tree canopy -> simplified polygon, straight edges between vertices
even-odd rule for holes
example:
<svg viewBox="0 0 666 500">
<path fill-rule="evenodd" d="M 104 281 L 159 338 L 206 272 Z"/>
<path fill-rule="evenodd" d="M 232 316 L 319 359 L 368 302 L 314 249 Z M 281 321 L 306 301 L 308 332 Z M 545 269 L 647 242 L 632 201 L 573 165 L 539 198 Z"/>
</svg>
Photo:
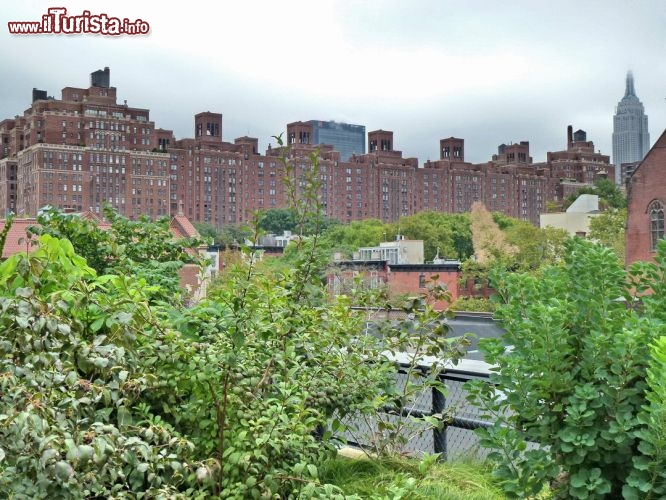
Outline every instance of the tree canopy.
<svg viewBox="0 0 666 500">
<path fill-rule="evenodd" d="M 424 240 L 424 256 L 426 261 L 432 261 L 438 254 L 440 258 L 464 259 L 472 255 L 472 247 L 469 217 L 467 214 L 452 214 L 437 212 L 424 212 L 410 216 L 401 218 L 397 221 L 392 223 L 386 223 L 376 219 L 368 219 L 361 221 L 355 221 L 345 225 L 340 224 L 324 230 L 322 237 L 322 246 L 333 252 L 341 252 L 351 258 L 352 252 L 361 247 L 368 246 L 377 246 L 380 242 L 394 240 L 397 235 L 402 235 L 410 239 L 419 239 Z"/>
<path fill-rule="evenodd" d="M 599 196 L 600 202 L 600 207 L 603 211 L 608 208 L 615 209 L 619 209 L 626 208 L 627 204 L 625 195 L 613 181 L 601 178 L 596 181 L 593 186 L 585 186 L 564 200 L 563 209 L 565 209 L 569 206 L 582 194 L 595 194 Z"/>
<path fill-rule="evenodd" d="M 625 259 L 625 229 L 627 217 L 627 208 L 620 209 L 610 209 L 590 219 L 590 227 L 589 238 L 594 240 L 612 249 L 622 263 Z"/>
<path fill-rule="evenodd" d="M 247 224 L 233 224 L 225 225 L 220 229 L 209 223 L 199 222 L 193 224 L 201 236 L 206 240 L 217 246 L 230 247 L 244 244 L 246 239 L 252 239 L 254 235 L 253 230 Z"/>
</svg>

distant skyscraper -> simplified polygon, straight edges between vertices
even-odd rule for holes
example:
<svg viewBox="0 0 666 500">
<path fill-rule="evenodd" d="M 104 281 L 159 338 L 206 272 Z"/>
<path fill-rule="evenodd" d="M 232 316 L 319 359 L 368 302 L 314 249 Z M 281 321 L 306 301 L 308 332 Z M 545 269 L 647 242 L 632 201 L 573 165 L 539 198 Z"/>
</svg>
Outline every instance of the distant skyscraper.
<svg viewBox="0 0 666 500">
<path fill-rule="evenodd" d="M 625 163 L 630 163 L 641 161 L 649 150 L 648 116 L 644 114 L 644 106 L 635 93 L 633 74 L 629 71 L 626 78 L 626 88 L 624 96 L 617 105 L 614 117 L 613 136 L 613 161 L 616 167 L 615 172 L 616 183 L 620 184 L 622 176 L 621 165 Z"/>
<path fill-rule="evenodd" d="M 326 121 L 310 120 L 313 130 L 313 145 L 326 144 L 333 145 L 335 150 L 340 152 L 340 157 L 341 161 L 347 161 L 353 154 L 360 155 L 365 154 L 365 126 L 349 124 L 332 121 Z"/>
</svg>

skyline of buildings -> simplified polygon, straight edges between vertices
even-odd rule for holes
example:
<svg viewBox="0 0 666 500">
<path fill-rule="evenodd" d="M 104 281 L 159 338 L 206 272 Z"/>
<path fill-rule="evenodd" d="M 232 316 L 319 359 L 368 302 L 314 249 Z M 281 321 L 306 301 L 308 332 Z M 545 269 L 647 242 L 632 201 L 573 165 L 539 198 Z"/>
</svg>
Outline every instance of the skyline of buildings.
<svg viewBox="0 0 666 500">
<path fill-rule="evenodd" d="M 33 90 L 33 102 L 21 117 L 0 121 L 0 210 L 31 216 L 48 203 L 72 211 L 90 210 L 99 214 L 104 203 L 109 203 L 126 216 L 135 218 L 142 214 L 154 217 L 183 213 L 193 221 L 220 225 L 250 221 L 254 210 L 286 207 L 288 202 L 283 181 L 286 172 L 279 156 L 287 150 L 269 146 L 263 155 L 258 150 L 258 139 L 246 136 L 223 141 L 223 114 L 207 111 L 194 115 L 194 137 L 176 140 L 172 131 L 159 128 L 150 119 L 150 110 L 117 103 L 116 88 L 110 85 L 110 70 L 93 72 L 89 89 L 64 87 L 60 99 L 48 98 L 46 91 Z M 294 165 L 294 184 L 303 185 L 306 171 L 311 170 L 310 155 L 318 147 L 320 158 L 320 195 L 326 216 L 345 222 L 373 217 L 388 221 L 426 210 L 456 213 L 467 212 L 475 201 L 483 201 L 487 207 L 538 225 L 540 213 L 546 211 L 548 202 L 558 203 L 572 193 L 601 177 L 615 177 L 608 156 L 598 153 L 584 131 L 568 128 L 565 149 L 548 153 L 545 162 L 533 163 L 528 141 L 501 145 L 488 162 L 473 164 L 465 161 L 464 139 L 452 137 L 440 140 L 440 159 L 419 164 L 418 158 L 405 158 L 395 147 L 393 132 L 380 129 L 367 133 L 368 153 L 352 154 L 347 162 L 332 145 L 316 144 L 313 121 L 287 124 L 288 158 Z"/>
<path fill-rule="evenodd" d="M 615 183 L 622 186 L 627 179 L 627 173 L 622 170 L 629 170 L 629 175 L 637 165 L 645 156 L 650 148 L 648 124 L 648 117 L 645 113 L 643 104 L 636 95 L 633 73 L 629 70 L 626 77 L 625 94 L 616 107 L 616 111 L 613 120 L 613 130 L 612 141 L 613 155 L 612 159 L 616 169 Z M 632 164 L 626 166 L 622 166 L 626 164 Z"/>
</svg>

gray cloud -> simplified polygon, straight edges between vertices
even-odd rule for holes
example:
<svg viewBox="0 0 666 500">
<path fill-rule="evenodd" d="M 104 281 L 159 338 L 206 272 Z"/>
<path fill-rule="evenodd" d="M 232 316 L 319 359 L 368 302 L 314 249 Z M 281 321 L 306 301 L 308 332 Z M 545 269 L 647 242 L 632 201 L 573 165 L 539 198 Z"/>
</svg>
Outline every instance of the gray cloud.
<svg viewBox="0 0 666 500">
<path fill-rule="evenodd" d="M 649 116 L 652 143 L 666 127 L 666 62 L 662 54 L 666 41 L 666 1 L 511 2 L 379 1 L 281 2 L 198 2 L 189 9 L 180 2 L 153 4 L 124 1 L 94 3 L 77 0 L 66 3 L 71 14 L 87 9 L 151 22 L 151 34 L 145 37 L 57 36 L 14 36 L 0 32 L 0 63 L 4 76 L 0 80 L 0 117 L 12 117 L 28 108 L 32 86 L 46 89 L 58 98 L 62 86 L 87 86 L 89 72 L 109 65 L 113 84 L 130 105 L 149 108 L 158 127 L 173 129 L 177 137 L 192 136 L 193 114 L 206 110 L 224 113 L 224 139 L 250 134 L 259 138 L 262 149 L 289 122 L 302 119 L 336 119 L 394 131 L 396 148 L 423 161 L 437 158 L 439 138 L 453 136 L 466 138 L 466 158 L 477 163 L 487 160 L 501 143 L 529 140 L 534 161 L 544 161 L 546 151 L 564 148 L 566 125 L 584 129 L 603 153 L 611 154 L 612 113 L 623 92 L 626 69 L 634 70 L 637 91 Z M 0 27 L 13 20 L 38 20 L 50 5 L 43 0 L 3 8 Z"/>
</svg>

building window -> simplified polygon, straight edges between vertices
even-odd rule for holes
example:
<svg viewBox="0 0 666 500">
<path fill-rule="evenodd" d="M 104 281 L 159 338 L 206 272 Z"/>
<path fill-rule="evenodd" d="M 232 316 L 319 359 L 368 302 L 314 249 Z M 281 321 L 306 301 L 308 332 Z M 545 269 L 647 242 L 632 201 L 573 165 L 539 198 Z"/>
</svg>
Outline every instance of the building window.
<svg viewBox="0 0 666 500">
<path fill-rule="evenodd" d="M 419 288 L 426 288 L 426 277 L 424 273 L 421 273 L 419 276 Z"/>
<path fill-rule="evenodd" d="M 652 251 L 655 251 L 657 246 L 658 241 L 664 237 L 664 208 L 662 202 L 654 200 L 649 206 L 648 211 L 650 216 L 651 232 L 651 247 Z"/>
</svg>

